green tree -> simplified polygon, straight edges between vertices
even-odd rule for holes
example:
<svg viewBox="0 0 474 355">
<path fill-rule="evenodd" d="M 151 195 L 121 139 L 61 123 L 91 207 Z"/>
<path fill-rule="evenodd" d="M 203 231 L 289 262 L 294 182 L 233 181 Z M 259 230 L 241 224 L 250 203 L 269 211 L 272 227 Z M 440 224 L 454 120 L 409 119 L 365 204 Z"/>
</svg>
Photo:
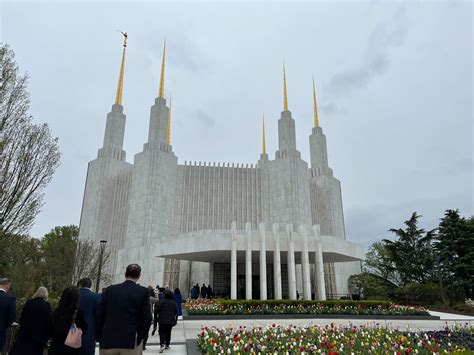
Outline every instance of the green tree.
<svg viewBox="0 0 474 355">
<path fill-rule="evenodd" d="M 424 283 L 432 280 L 436 280 L 436 274 L 434 258 L 432 251 L 433 242 L 435 230 L 427 231 L 418 227 L 418 220 L 421 216 L 414 212 L 408 221 L 404 221 L 406 228 L 392 229 L 388 230 L 396 235 L 395 241 L 383 239 L 389 258 L 392 262 L 392 271 L 398 273 L 400 278 L 400 282 L 402 286 L 410 283 Z"/>
<path fill-rule="evenodd" d="M 400 285 L 400 277 L 392 260 L 391 255 L 385 243 L 381 242 L 374 242 L 369 248 L 369 250 L 366 255 L 366 258 L 363 264 L 363 271 L 367 271 L 366 272 L 384 280 L 393 285 Z"/>
<path fill-rule="evenodd" d="M 12 235 L 7 237 L 3 236 L 0 237 L 2 246 L 2 259 L 4 263 L 0 266 L 0 275 L 8 277 L 14 281 L 12 290 L 17 297 L 31 297 L 38 286 L 41 286 L 39 268 L 42 259 L 39 249 L 40 240 L 24 235 Z"/>
<path fill-rule="evenodd" d="M 394 292 L 397 288 L 397 286 L 389 281 L 377 275 L 372 274 L 368 272 L 362 272 L 361 274 L 351 275 L 349 279 L 349 287 L 352 289 L 358 289 L 360 294 L 366 299 L 373 300 L 388 300 L 392 299 Z"/>
<path fill-rule="evenodd" d="M 438 231 L 437 240 L 435 245 L 446 282 L 451 287 L 460 287 L 464 292 L 464 297 L 469 298 L 473 297 L 474 283 L 474 217 L 467 219 L 461 217 L 458 210 L 446 210 L 444 216 L 440 220 Z"/>
<path fill-rule="evenodd" d="M 41 241 L 40 248 L 43 260 L 41 268 L 42 282 L 49 290 L 51 294 L 58 296 L 66 287 L 71 285 L 73 274 L 76 249 L 79 232 L 79 228 L 73 224 L 68 226 L 57 226 L 44 236 Z"/>
</svg>

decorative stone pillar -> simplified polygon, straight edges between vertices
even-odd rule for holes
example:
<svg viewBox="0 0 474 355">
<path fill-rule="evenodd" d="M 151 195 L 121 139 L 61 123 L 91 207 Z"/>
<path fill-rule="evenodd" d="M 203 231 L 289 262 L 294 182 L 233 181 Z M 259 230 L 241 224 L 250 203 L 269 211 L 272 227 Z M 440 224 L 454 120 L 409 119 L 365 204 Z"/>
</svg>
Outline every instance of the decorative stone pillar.
<svg viewBox="0 0 474 355">
<path fill-rule="evenodd" d="M 231 257 L 231 299 L 236 300 L 237 298 L 237 246 L 236 223 L 234 220 L 231 225 L 232 240 Z"/>
<path fill-rule="evenodd" d="M 260 296 L 260 300 L 267 300 L 267 281 L 266 258 L 266 246 L 265 227 L 265 223 L 259 223 L 260 241 Z"/>
<path fill-rule="evenodd" d="M 246 265 L 246 300 L 251 300 L 252 298 L 252 240 L 251 223 L 247 222 L 245 226 L 246 228 L 246 259 L 245 257 Z"/>
<path fill-rule="evenodd" d="M 309 254 L 308 237 L 306 227 L 305 225 L 300 225 L 300 234 L 302 238 L 302 266 L 303 286 L 304 300 L 311 300 L 311 286 L 310 273 Z"/>
<path fill-rule="evenodd" d="M 282 299 L 282 290 L 281 271 L 280 248 L 280 241 L 278 233 L 279 228 L 278 224 L 272 224 L 272 232 L 274 240 L 274 255 L 273 259 L 274 279 L 274 299 Z"/>
<path fill-rule="evenodd" d="M 292 224 L 287 224 L 286 228 L 288 244 L 287 262 L 288 268 L 288 274 L 289 300 L 297 300 L 296 287 L 296 271 L 295 260 L 293 228 Z"/>
<path fill-rule="evenodd" d="M 315 257 L 316 284 L 316 300 L 326 300 L 326 295 L 324 275 L 324 266 L 323 261 L 322 246 L 320 240 L 320 226 L 316 224 L 313 228 L 315 239 L 316 244 Z"/>
</svg>

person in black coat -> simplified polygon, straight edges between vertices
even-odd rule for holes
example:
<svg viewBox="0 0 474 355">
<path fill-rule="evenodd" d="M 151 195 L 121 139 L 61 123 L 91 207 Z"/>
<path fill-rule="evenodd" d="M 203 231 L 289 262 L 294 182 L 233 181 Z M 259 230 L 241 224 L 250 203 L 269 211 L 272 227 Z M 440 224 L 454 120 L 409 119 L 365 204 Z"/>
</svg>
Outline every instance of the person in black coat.
<svg viewBox="0 0 474 355">
<path fill-rule="evenodd" d="M 54 311 L 51 318 L 50 331 L 50 336 L 52 340 L 48 355 L 72 355 L 83 354 L 82 347 L 75 349 L 64 344 L 72 324 L 75 322 L 76 326 L 81 329 L 83 334 L 87 333 L 88 327 L 83 313 L 79 308 L 79 299 L 80 295 L 77 288 L 72 286 L 65 289 L 62 294 L 57 308 Z"/>
<path fill-rule="evenodd" d="M 176 325 L 178 316 L 178 309 L 176 303 L 173 299 L 173 293 L 169 290 L 165 291 L 164 299 L 156 305 L 156 311 L 158 315 L 159 328 L 160 342 L 160 352 L 162 353 L 165 349 L 169 349 L 171 336 L 172 327 Z"/>
<path fill-rule="evenodd" d="M 5 345 L 6 339 L 6 333 L 9 326 L 15 321 L 16 315 L 16 301 L 15 297 L 8 294 L 11 286 L 11 280 L 3 277 L 0 281 L 0 352 L 2 352 Z"/>
<path fill-rule="evenodd" d="M 48 290 L 44 287 L 39 287 L 32 299 L 28 300 L 25 304 L 21 313 L 20 320 L 20 328 L 13 348 L 10 354 L 13 355 L 42 355 L 45 347 L 46 347 L 49 336 L 49 327 L 52 310 L 50 305 L 47 301 L 48 297 Z"/>
<path fill-rule="evenodd" d="M 95 327 L 97 319 L 97 313 L 100 300 L 100 295 L 96 293 L 91 290 L 92 282 L 90 278 L 84 278 L 79 281 L 80 303 L 79 308 L 83 313 L 86 321 L 88 325 L 88 331 L 85 335 L 84 333 L 82 339 L 82 343 L 83 351 L 84 355 L 94 355 L 96 346 L 95 331 Z"/>
<path fill-rule="evenodd" d="M 100 343 L 100 349 L 117 349 L 118 352 L 128 349 L 136 349 L 137 353 L 141 353 L 142 343 L 149 330 L 152 318 L 151 314 L 150 295 L 148 289 L 137 284 L 139 278 L 141 273 L 141 267 L 137 264 L 132 264 L 127 266 L 125 274 L 126 280 L 122 283 L 108 287 L 102 295 L 99 306 L 98 319 L 96 329 L 97 337 Z"/>
</svg>

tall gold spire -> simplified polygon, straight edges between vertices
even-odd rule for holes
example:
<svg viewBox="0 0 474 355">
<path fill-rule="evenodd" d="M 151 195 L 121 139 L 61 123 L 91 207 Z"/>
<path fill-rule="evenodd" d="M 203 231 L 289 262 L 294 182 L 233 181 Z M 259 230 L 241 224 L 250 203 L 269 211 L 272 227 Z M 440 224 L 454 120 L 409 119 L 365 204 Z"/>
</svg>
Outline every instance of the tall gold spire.
<svg viewBox="0 0 474 355">
<path fill-rule="evenodd" d="M 168 114 L 168 119 L 167 136 L 167 144 L 170 145 L 170 137 L 171 119 L 171 110 L 172 104 L 171 97 L 170 95 L 170 100 Z"/>
<path fill-rule="evenodd" d="M 283 81 L 284 91 L 284 111 L 288 111 L 288 102 L 287 95 L 286 78 L 285 63 L 283 63 L 283 77 L 284 83 Z"/>
<path fill-rule="evenodd" d="M 266 154 L 266 139 L 265 130 L 265 126 L 264 113 L 263 115 L 263 119 L 262 124 L 263 122 L 262 139 L 262 154 Z"/>
<path fill-rule="evenodd" d="M 123 49 L 119 79 L 116 93 L 115 104 L 121 105 L 122 103 L 123 82 L 124 75 L 125 57 L 126 53 L 127 39 L 128 35 L 127 32 L 121 32 L 124 37 Z"/>
<path fill-rule="evenodd" d="M 162 62 L 161 73 L 159 90 L 158 97 L 164 98 L 164 84 L 165 66 L 165 61 L 166 43 L 166 39 L 165 37 L 164 44 L 162 58 Z"/>
<path fill-rule="evenodd" d="M 313 106 L 314 112 L 314 127 L 318 127 L 319 125 L 318 113 L 317 108 L 316 92 L 315 87 L 314 76 L 313 79 L 313 102 L 314 108 Z"/>
</svg>

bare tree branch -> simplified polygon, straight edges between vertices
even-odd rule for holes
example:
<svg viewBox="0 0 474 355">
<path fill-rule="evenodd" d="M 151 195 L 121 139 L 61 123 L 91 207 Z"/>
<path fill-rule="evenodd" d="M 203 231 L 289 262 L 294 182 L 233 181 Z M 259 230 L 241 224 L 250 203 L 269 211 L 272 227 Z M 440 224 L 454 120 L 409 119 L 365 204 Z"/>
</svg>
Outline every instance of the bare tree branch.
<svg viewBox="0 0 474 355">
<path fill-rule="evenodd" d="M 33 124 L 33 118 L 28 114 L 30 99 L 26 90 L 27 86 L 28 74 L 20 76 L 18 68 L 14 60 L 14 52 L 6 45 L 0 43 L 0 233 L 8 234 L 28 232 L 43 203 L 44 189 L 51 180 L 60 160 L 60 155 L 57 138 L 53 137 L 47 124 Z"/>
</svg>

